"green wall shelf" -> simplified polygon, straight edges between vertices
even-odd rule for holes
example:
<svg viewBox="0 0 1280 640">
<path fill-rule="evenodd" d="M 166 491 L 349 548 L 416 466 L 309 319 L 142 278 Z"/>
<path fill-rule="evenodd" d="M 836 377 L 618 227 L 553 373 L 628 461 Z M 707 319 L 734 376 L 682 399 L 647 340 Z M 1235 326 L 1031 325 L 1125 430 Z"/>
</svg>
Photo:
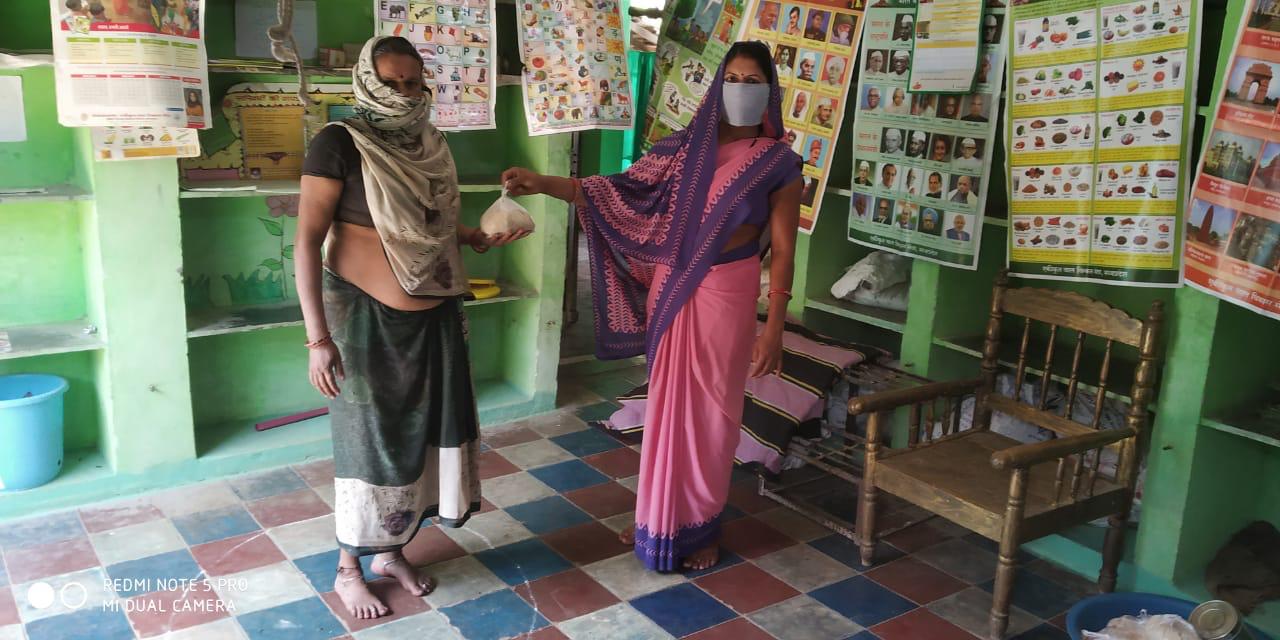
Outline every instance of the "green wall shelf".
<svg viewBox="0 0 1280 640">
<path fill-rule="evenodd" d="M 94 161 L 88 131 L 58 125 L 51 66 L 0 71 L 23 79 L 28 141 L 0 144 L 0 298 L 0 330 L 7 333 L 11 348 L 0 356 L 0 373 L 45 372 L 67 378 L 64 471 L 51 483 L 25 492 L 0 493 L 0 520 L 331 455 L 329 418 L 321 417 L 258 432 L 255 423 L 322 407 L 327 403 L 306 381 L 305 334 L 293 284 L 292 246 L 297 213 L 271 209 L 271 196 L 299 194 L 300 180 L 182 185 L 176 160 L 158 159 L 108 163 Z M 569 208 L 559 201 L 540 197 L 521 199 L 538 226 L 537 233 L 517 243 L 479 255 L 463 249 L 469 277 L 496 280 L 503 292 L 495 298 L 465 302 L 477 403 L 483 427 L 554 409 Z M 473 226 L 502 190 L 498 176 L 509 166 L 524 166 L 547 174 L 568 175 L 573 154 L 571 134 L 528 137 L 518 79 L 502 76 L 496 104 L 497 130 L 447 133 L 462 184 L 462 222 Z M 233 49 L 234 3 L 210 3 L 205 33 L 211 59 L 220 60 L 211 77 L 212 104 L 234 83 L 295 81 L 289 68 L 259 61 L 226 60 Z M 372 5 L 366 0 L 319 0 L 321 47 L 363 42 L 373 31 Z M 31 3 L 1 3 L 0 41 L 16 50 L 49 51 L 48 7 Z M 500 50 L 515 51 L 514 5 L 499 9 Z M 320 69 L 317 81 L 349 82 L 349 70 Z"/>
</svg>

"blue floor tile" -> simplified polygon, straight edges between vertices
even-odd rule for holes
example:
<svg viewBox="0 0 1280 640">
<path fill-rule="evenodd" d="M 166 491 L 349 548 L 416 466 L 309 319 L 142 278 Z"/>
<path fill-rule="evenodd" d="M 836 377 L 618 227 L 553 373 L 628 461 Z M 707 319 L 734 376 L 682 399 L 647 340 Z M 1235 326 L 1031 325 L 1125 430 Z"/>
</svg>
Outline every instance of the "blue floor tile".
<svg viewBox="0 0 1280 640">
<path fill-rule="evenodd" d="M 595 429 L 587 429 L 551 438 L 551 440 L 574 455 L 580 458 L 620 448 L 625 446 L 615 439 Z"/>
<path fill-rule="evenodd" d="M 508 585 L 518 585 L 562 572 L 574 566 L 539 539 L 534 538 L 493 549 L 489 549 L 476 553 L 475 557 Z"/>
<path fill-rule="evenodd" d="M 856 576 L 814 591 L 808 595 L 863 627 L 870 627 L 916 609 L 917 605 L 885 588 L 864 576 Z"/>
<path fill-rule="evenodd" d="M 684 583 L 634 600 L 629 604 L 648 617 L 673 636 L 680 638 L 738 617 L 737 614 L 697 587 L 692 584 Z"/>
<path fill-rule="evenodd" d="M 26 546 L 58 542 L 87 535 L 75 510 L 38 517 L 0 526 L 0 547 L 12 550 Z"/>
<path fill-rule="evenodd" d="M 458 629 L 467 640 L 498 640 L 537 630 L 548 626 L 548 621 L 512 591 L 506 590 L 490 594 L 441 610 L 452 625 Z"/>
<path fill-rule="evenodd" d="M 203 573 L 187 548 L 175 551 L 117 564 L 104 568 L 107 574 L 113 582 L 113 587 L 119 597 L 126 598 L 155 591 L 164 590 L 170 585 L 161 584 L 162 581 L 183 580 L 189 581 L 202 577 Z"/>
<path fill-rule="evenodd" d="M 173 523 L 190 547 L 249 533 L 259 530 L 259 526 L 249 513 L 239 504 L 221 508 L 173 518 Z"/>
<path fill-rule="evenodd" d="M 112 611 L 103 607 L 96 606 L 72 613 L 52 617 L 32 622 L 26 625 L 26 632 L 29 640 L 131 640 L 135 637 L 123 609 Z"/>
<path fill-rule="evenodd" d="M 1011 640 L 1070 640 L 1070 636 L 1067 632 L 1047 623 L 1034 628 L 1015 637 Z"/>
<path fill-rule="evenodd" d="M 1079 594 L 1034 573 L 1023 569 L 1017 569 L 1015 575 L 1011 599 L 1013 605 L 1042 619 L 1050 619 L 1066 611 L 1079 600 Z M 990 594 L 993 590 L 995 581 L 990 581 L 980 586 Z"/>
<path fill-rule="evenodd" d="M 313 597 L 264 610 L 239 616 L 237 620 L 251 640 L 305 640 L 334 638 L 346 633 L 344 627 L 319 597 Z"/>
<path fill-rule="evenodd" d="M 609 419 L 620 407 L 612 402 L 603 402 L 581 408 L 576 411 L 575 415 L 582 420 L 587 423 Z"/>
<path fill-rule="evenodd" d="M 244 501 L 252 501 L 295 491 L 299 491 L 307 488 L 306 483 L 290 468 L 286 467 L 280 469 L 229 480 L 228 483 L 236 494 Z"/>
<path fill-rule="evenodd" d="M 561 494 L 578 489 L 599 485 L 611 481 L 608 477 L 602 474 L 580 460 L 572 460 L 531 470 L 529 473 Z"/>
<path fill-rule="evenodd" d="M 321 553 L 293 560 L 294 565 L 302 572 L 318 593 L 326 593 L 332 591 L 339 559 L 339 551 L 335 550 Z M 360 557 L 365 580 L 372 581 L 381 577 L 371 571 L 371 566 L 374 555 Z"/>
<path fill-rule="evenodd" d="M 683 575 L 690 580 L 695 579 L 712 574 L 742 563 L 743 559 L 739 556 L 722 548 L 720 552 L 719 562 L 715 565 L 707 569 L 696 571 L 686 571 Z"/>
<path fill-rule="evenodd" d="M 558 495 L 504 509 L 508 514 L 515 518 L 536 535 L 542 535 L 573 526 L 590 522 L 594 519 L 559 495 Z"/>
</svg>

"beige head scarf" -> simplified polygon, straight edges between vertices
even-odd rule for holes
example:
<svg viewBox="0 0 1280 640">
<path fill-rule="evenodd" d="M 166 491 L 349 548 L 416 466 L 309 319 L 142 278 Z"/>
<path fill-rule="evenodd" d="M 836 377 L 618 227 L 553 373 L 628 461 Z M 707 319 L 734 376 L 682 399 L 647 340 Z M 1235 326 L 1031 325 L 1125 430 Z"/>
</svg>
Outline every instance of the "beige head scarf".
<svg viewBox="0 0 1280 640">
<path fill-rule="evenodd" d="M 455 167 L 443 136 L 428 120 L 430 97 L 409 98 L 393 90 L 378 77 L 372 51 L 386 36 L 367 40 L 352 72 L 356 115 L 338 124 L 348 129 L 362 157 L 363 178 L 372 218 L 394 273 L 403 289 L 411 295 L 451 296 L 463 293 L 467 287 L 456 235 L 460 198 Z"/>
</svg>

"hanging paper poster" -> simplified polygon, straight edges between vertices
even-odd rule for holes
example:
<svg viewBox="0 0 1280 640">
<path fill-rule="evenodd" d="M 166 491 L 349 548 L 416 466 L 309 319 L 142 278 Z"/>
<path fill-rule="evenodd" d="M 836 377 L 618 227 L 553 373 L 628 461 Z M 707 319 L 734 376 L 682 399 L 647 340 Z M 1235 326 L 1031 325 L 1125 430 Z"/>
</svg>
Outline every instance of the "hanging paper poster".
<svg viewBox="0 0 1280 640">
<path fill-rule="evenodd" d="M 736 40 L 744 14 L 746 0 L 672 0 L 666 4 L 662 24 L 666 27 L 660 36 L 650 101 L 647 109 L 644 139 L 642 145 L 646 150 L 659 140 L 688 125 L 707 91 L 728 48 Z"/>
<path fill-rule="evenodd" d="M 165 157 L 195 157 L 200 155 L 200 148 L 197 130 L 180 128 L 121 127 L 94 127 L 92 133 L 95 159 L 102 161 L 112 161 L 142 159 Z"/>
<path fill-rule="evenodd" d="M 1280 126 L 1280 5 L 1272 0 L 1253 0 L 1242 17 L 1228 71 L 1216 102 L 1212 128 L 1193 187 L 1186 228 L 1185 269 L 1187 284 L 1275 319 L 1280 319 Z"/>
<path fill-rule="evenodd" d="M 65 126 L 146 126 L 202 129 L 210 126 L 206 115 L 210 110 L 205 46 L 203 42 L 203 0 L 170 1 L 166 3 L 144 2 L 91 2 L 87 0 L 49 0 L 53 25 L 53 45 L 59 122 Z"/>
<path fill-rule="evenodd" d="M 522 0 L 518 5 L 521 53 L 525 68 L 522 85 L 530 136 L 591 129 L 631 130 L 633 124 L 633 111 L 625 39 L 630 32 L 623 27 L 618 0 Z"/>
<path fill-rule="evenodd" d="M 431 121 L 438 129 L 449 131 L 496 128 L 495 111 L 497 79 L 495 73 L 494 0 L 374 0 L 379 35 L 401 36 L 413 43 L 423 57 L 426 85 L 433 93 Z"/>
<path fill-rule="evenodd" d="M 821 0 L 784 3 L 773 0 L 752 0 L 743 39 L 762 40 L 771 47 L 783 92 L 783 116 L 786 140 L 804 160 L 800 223 L 801 231 L 812 232 L 824 196 L 833 154 L 845 111 L 856 52 L 863 27 L 862 1 L 857 0 L 857 9 L 850 9 L 848 1 Z"/>
<path fill-rule="evenodd" d="M 974 91 L 966 95 L 917 93 L 910 91 L 907 80 L 912 63 L 914 10 L 909 4 L 895 7 L 868 7 L 857 94 L 858 114 L 854 136 L 852 193 L 849 220 L 849 240 L 860 244 L 964 269 L 976 269 L 980 245 L 999 110 L 997 102 L 1003 85 L 1003 40 L 1007 31 L 1002 26 L 983 36 L 982 63 L 975 78 Z M 1003 22 L 1004 9 L 991 7 L 987 14 Z"/>
<path fill-rule="evenodd" d="M 1190 144 L 1195 115 L 1194 76 L 1200 6 L 1198 0 L 1045 0 L 1011 7 L 1011 79 L 1007 144 L 1010 167 L 1010 223 L 1008 263 L 1012 274 L 1025 277 L 1085 281 L 1142 286 L 1172 287 L 1181 285 L 1181 225 L 1189 180 Z"/>
<path fill-rule="evenodd" d="M 966 94 L 972 92 L 981 54 L 985 45 L 983 23 L 988 22 L 1000 32 L 1000 14 L 992 13 L 984 16 L 982 0 L 930 0 L 919 3 L 912 22 L 904 18 L 898 26 L 904 29 L 914 29 L 915 35 L 908 86 L 913 93 L 945 93 Z"/>
<path fill-rule="evenodd" d="M 219 126 L 201 137 L 203 152 L 200 156 L 179 161 L 183 181 L 299 180 L 308 142 L 328 123 L 348 117 L 354 98 L 349 84 L 314 84 L 309 86 L 313 104 L 304 106 L 297 99 L 298 83 L 246 83 L 230 87 L 222 100 Z"/>
</svg>

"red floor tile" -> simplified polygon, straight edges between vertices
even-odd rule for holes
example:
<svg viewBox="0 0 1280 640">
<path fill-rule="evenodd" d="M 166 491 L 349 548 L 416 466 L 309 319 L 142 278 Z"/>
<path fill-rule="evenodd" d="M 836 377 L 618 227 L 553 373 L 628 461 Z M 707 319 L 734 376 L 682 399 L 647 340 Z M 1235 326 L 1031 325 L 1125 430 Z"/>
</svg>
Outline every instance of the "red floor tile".
<svg viewBox="0 0 1280 640">
<path fill-rule="evenodd" d="M 265 532 L 260 531 L 191 547 L 190 552 L 201 568 L 210 576 L 222 576 L 274 564 L 287 559 Z"/>
<path fill-rule="evenodd" d="M 745 513 L 753 514 L 777 508 L 779 503 L 758 494 L 758 484 L 753 482 L 748 484 L 735 484 L 730 487 L 729 496 L 729 503 Z"/>
<path fill-rule="evenodd" d="M 602 473 L 614 479 L 628 478 L 639 474 L 640 460 L 640 454 L 628 447 L 624 447 L 595 455 L 584 457 L 583 461 L 595 468 Z"/>
<path fill-rule="evenodd" d="M 616 483 L 608 483 L 569 492 L 563 495 L 570 501 L 597 519 L 605 518 L 634 510 L 636 506 L 636 495 L 626 488 Z"/>
<path fill-rule="evenodd" d="M 882 640 L 919 640 L 923 639 L 934 640 L 974 640 L 974 636 L 963 629 L 946 621 L 924 608 L 921 608 L 871 628 L 872 632 Z"/>
<path fill-rule="evenodd" d="M 143 638 L 156 636 L 222 619 L 231 616 L 230 606 L 220 600 L 218 595 L 207 581 L 203 581 L 198 585 L 185 590 L 160 591 L 132 597 L 124 608 L 129 619 L 138 636 Z"/>
<path fill-rule="evenodd" d="M 695 584 L 741 614 L 747 614 L 777 603 L 787 600 L 799 594 L 797 590 L 750 563 L 744 563 L 694 580 Z"/>
<path fill-rule="evenodd" d="M 4 559 L 7 565 L 9 582 L 13 585 L 91 568 L 99 565 L 99 561 L 88 538 L 80 537 L 67 540 L 24 547 L 20 550 L 12 549 L 5 552 Z"/>
<path fill-rule="evenodd" d="M 618 598 L 585 573 L 577 568 L 515 587 L 514 591 L 546 618 L 554 623 L 570 620 L 603 609 L 619 602 Z"/>
<path fill-rule="evenodd" d="M 323 516 L 333 511 L 311 488 L 287 493 L 244 504 L 246 508 L 265 529 Z"/>
<path fill-rule="evenodd" d="M 523 427 L 518 427 L 503 430 L 495 433 L 483 432 L 481 438 L 483 443 L 494 449 L 521 444 L 534 441 L 542 438 L 542 436 L 533 430 Z"/>
<path fill-rule="evenodd" d="M 549 626 L 529 634 L 521 634 L 514 637 L 513 640 L 570 640 L 565 634 L 554 627 Z"/>
<path fill-rule="evenodd" d="M 331 459 L 327 459 L 300 465 L 294 467 L 294 471 L 306 482 L 308 486 L 315 487 L 331 486 L 334 481 L 334 461 Z"/>
<path fill-rule="evenodd" d="M 321 596 L 335 616 L 339 618 L 347 629 L 353 633 L 392 621 L 428 611 L 430 607 L 423 598 L 414 596 L 401 587 L 395 579 L 380 579 L 369 583 L 370 591 L 384 603 L 392 611 L 389 615 L 374 619 L 362 620 L 352 617 L 336 592 L 328 592 Z"/>
<path fill-rule="evenodd" d="M 520 471 L 520 468 L 507 460 L 495 451 L 491 450 L 480 453 L 478 457 L 479 475 L 482 480 L 486 480 L 511 474 Z"/>
<path fill-rule="evenodd" d="M 903 558 L 872 570 L 866 573 L 867 577 L 897 593 L 919 604 L 923 605 L 954 594 L 965 589 L 968 585 L 935 568 L 912 558 Z"/>
<path fill-rule="evenodd" d="M 1053 626 L 1063 630 L 1067 630 L 1066 617 L 1067 614 L 1065 612 L 1048 621 Z"/>
<path fill-rule="evenodd" d="M 21 622 L 11 587 L 0 588 L 0 628 L 7 625 L 18 624 Z"/>
<path fill-rule="evenodd" d="M 590 522 L 551 533 L 542 537 L 543 541 L 570 561 L 580 565 L 585 565 L 633 551 L 631 547 L 624 545 L 619 541 L 617 533 L 597 522 Z"/>
<path fill-rule="evenodd" d="M 156 506 L 141 501 L 103 507 L 80 509 L 80 517 L 87 532 L 92 534 L 165 518 L 163 514 Z"/>
<path fill-rule="evenodd" d="M 496 510 L 496 507 L 486 499 L 482 497 L 481 500 L 481 507 L 479 511 L 472 514 L 477 515 L 487 513 Z"/>
<path fill-rule="evenodd" d="M 404 556 L 415 566 L 426 566 L 465 556 L 466 551 L 450 539 L 439 526 L 433 526 L 419 531 L 414 537 L 403 549 Z"/>
<path fill-rule="evenodd" d="M 745 517 L 728 523 L 723 526 L 721 544 L 725 548 L 745 558 L 754 559 L 795 545 L 796 541 L 764 523 L 752 517 Z"/>
<path fill-rule="evenodd" d="M 744 618 L 738 618 L 686 637 L 686 640 L 773 640 L 773 636 L 761 629 Z"/>
<path fill-rule="evenodd" d="M 911 554 L 950 539 L 945 534 L 926 523 L 921 523 L 887 536 L 883 540 L 907 554 Z"/>
</svg>

